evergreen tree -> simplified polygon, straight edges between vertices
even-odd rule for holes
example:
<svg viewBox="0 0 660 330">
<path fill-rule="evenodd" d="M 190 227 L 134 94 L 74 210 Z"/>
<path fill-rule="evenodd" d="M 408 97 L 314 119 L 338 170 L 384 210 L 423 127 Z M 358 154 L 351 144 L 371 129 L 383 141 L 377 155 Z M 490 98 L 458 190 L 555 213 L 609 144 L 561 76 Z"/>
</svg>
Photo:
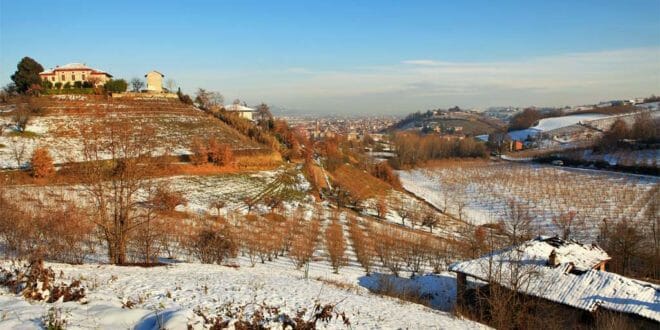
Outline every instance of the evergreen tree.
<svg viewBox="0 0 660 330">
<path fill-rule="evenodd" d="M 24 57 L 17 65 L 17 70 L 11 77 L 16 86 L 17 91 L 20 93 L 26 93 L 32 85 L 37 84 L 38 86 L 41 82 L 41 79 L 39 73 L 44 71 L 42 65 L 37 62 L 33 59 L 29 57 Z"/>
</svg>

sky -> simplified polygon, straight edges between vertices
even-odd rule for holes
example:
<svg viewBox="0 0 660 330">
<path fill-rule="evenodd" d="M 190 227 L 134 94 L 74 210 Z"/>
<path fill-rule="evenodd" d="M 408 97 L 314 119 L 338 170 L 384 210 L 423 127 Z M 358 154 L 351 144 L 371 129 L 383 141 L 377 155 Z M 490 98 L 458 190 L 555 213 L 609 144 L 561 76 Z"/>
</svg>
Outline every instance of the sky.
<svg viewBox="0 0 660 330">
<path fill-rule="evenodd" d="M 0 84 L 6 85 L 22 56 L 31 56 L 47 69 L 72 62 L 80 62 L 128 80 L 155 69 L 172 79 L 188 94 L 202 88 L 221 92 L 228 103 L 238 98 L 252 105 L 265 102 L 278 108 L 296 112 L 351 115 L 402 114 L 420 110 L 451 107 L 484 108 L 490 106 L 565 106 L 660 94 L 660 1 L 567 0 L 545 1 L 259 1 L 60 1 L 0 0 Z"/>
</svg>

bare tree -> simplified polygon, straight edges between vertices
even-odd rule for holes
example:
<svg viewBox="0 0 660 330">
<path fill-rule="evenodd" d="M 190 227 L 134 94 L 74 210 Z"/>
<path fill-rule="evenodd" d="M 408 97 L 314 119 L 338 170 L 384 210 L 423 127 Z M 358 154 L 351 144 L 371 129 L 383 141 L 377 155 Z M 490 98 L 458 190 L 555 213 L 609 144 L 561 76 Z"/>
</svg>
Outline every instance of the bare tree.
<svg viewBox="0 0 660 330">
<path fill-rule="evenodd" d="M 12 120 L 15 125 L 16 129 L 20 132 L 25 132 L 27 125 L 31 121 L 33 113 L 29 101 L 25 101 L 28 103 L 22 103 L 18 104 L 16 109 L 13 113 Z"/>
<path fill-rule="evenodd" d="M 171 93 L 176 89 L 176 83 L 174 79 L 168 78 L 165 82 L 166 89 Z"/>
<path fill-rule="evenodd" d="M 19 169 L 22 165 L 26 157 L 27 141 L 23 138 L 15 137 L 11 139 L 11 149 L 12 155 Z"/>
<path fill-rule="evenodd" d="M 532 216 L 530 215 L 529 208 L 519 203 L 512 199 L 509 199 L 505 213 L 501 223 L 503 229 L 510 239 L 510 244 L 515 245 L 527 239 L 531 236 L 532 230 L 531 226 L 532 222 Z"/>
<path fill-rule="evenodd" d="M 552 222 L 559 230 L 561 233 L 562 239 L 566 240 L 570 239 L 576 235 L 577 228 L 581 228 L 584 224 L 584 219 L 581 218 L 576 211 L 571 210 L 558 216 L 552 218 Z"/>
<path fill-rule="evenodd" d="M 132 91 L 137 93 L 141 92 L 144 87 L 144 82 L 139 78 L 132 78 L 130 82 L 132 89 Z"/>
<path fill-rule="evenodd" d="M 467 203 L 465 200 L 465 199 L 459 197 L 455 199 L 458 216 L 460 221 L 463 221 L 464 210 L 467 205 Z"/>
<path fill-rule="evenodd" d="M 438 224 L 439 220 L 439 218 L 435 211 L 431 210 L 433 209 L 429 209 L 423 214 L 422 219 L 422 226 L 425 226 L 429 228 L 431 233 L 433 232 L 433 228 Z"/>
<path fill-rule="evenodd" d="M 378 218 L 383 219 L 387 216 L 388 210 L 388 206 L 386 200 L 381 195 L 376 202 L 376 209 Z"/>
<path fill-rule="evenodd" d="M 216 209 L 217 215 L 218 216 L 220 216 L 220 210 L 224 208 L 226 206 L 226 202 L 222 200 L 216 200 L 211 203 L 211 207 L 215 209 Z"/>
<path fill-rule="evenodd" d="M 195 101 L 199 107 L 205 110 L 211 110 L 220 107 L 224 101 L 224 97 L 219 92 L 209 91 L 201 88 L 200 87 L 196 93 Z"/>
<path fill-rule="evenodd" d="M 263 128 L 263 129 L 267 129 L 272 125 L 273 117 L 270 111 L 270 109 L 268 105 L 264 103 L 261 103 L 261 104 L 257 106 L 257 119 L 259 126 Z"/>
<path fill-rule="evenodd" d="M 120 121 L 114 120 L 97 123 L 91 126 L 82 126 L 79 131 L 83 145 L 83 154 L 86 161 L 80 165 L 80 175 L 95 212 L 93 219 L 107 244 L 109 261 L 115 264 L 123 264 L 127 262 L 126 255 L 127 244 L 131 234 L 145 220 L 138 212 L 138 192 L 147 191 L 151 183 L 147 178 L 150 173 L 152 164 L 151 151 L 155 147 L 154 129 L 148 125 L 133 125 L 127 121 Z"/>
<path fill-rule="evenodd" d="M 251 197 L 245 197 L 244 199 L 243 197 L 243 202 L 246 206 L 248 208 L 248 212 L 246 213 L 250 214 L 253 208 L 257 205 L 258 201 L 258 199 Z"/>
<path fill-rule="evenodd" d="M 402 225 L 405 225 L 405 219 L 406 219 L 410 217 L 414 214 L 414 210 L 412 206 L 406 201 L 402 198 L 398 198 L 394 203 L 393 208 L 397 214 L 398 214 L 401 219 L 402 223 Z"/>
</svg>

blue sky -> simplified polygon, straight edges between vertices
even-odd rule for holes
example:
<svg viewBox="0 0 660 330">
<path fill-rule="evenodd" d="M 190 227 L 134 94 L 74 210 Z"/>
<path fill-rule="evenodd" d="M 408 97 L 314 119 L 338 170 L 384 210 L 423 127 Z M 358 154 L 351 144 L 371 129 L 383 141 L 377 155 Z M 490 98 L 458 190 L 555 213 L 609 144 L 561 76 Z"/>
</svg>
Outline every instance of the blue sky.
<svg viewBox="0 0 660 330">
<path fill-rule="evenodd" d="M 26 1 L 0 1 L 0 83 L 6 84 L 21 57 L 31 56 L 47 68 L 72 62 L 82 62 L 124 78 L 141 77 L 146 71 L 157 69 L 176 81 L 184 91 L 192 92 L 199 87 L 220 91 L 229 100 L 240 98 L 251 104 L 266 102 L 280 107 L 308 112 L 363 114 L 378 113 L 400 113 L 456 105 L 471 107 L 495 105 L 559 105 L 587 103 L 605 99 L 642 96 L 660 92 L 660 1 L 279 1 Z"/>
</svg>

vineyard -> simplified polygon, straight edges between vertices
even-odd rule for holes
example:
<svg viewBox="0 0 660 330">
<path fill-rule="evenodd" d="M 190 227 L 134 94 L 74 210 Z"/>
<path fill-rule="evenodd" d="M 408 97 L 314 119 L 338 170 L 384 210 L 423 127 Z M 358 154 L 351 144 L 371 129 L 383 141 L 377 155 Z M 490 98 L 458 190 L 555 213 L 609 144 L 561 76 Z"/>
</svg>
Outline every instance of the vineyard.
<svg viewBox="0 0 660 330">
<path fill-rule="evenodd" d="M 466 221 L 476 224 L 482 224 L 507 221 L 507 213 L 512 201 L 530 213 L 535 234 L 557 234 L 558 230 L 552 221 L 572 211 L 583 226 L 585 238 L 592 238 L 599 225 L 605 220 L 617 221 L 624 219 L 638 221 L 644 220 L 650 202 L 658 199 L 658 178 L 641 176 L 523 164 L 475 162 L 468 165 L 446 165 L 441 168 L 420 169 L 398 172 L 405 189 L 426 200 L 438 208 Z"/>
<path fill-rule="evenodd" d="M 82 154 L 83 129 L 107 122 L 128 122 L 133 127 L 149 127 L 154 129 L 154 137 L 159 143 L 153 155 L 182 155 L 189 154 L 190 140 L 197 136 L 216 138 L 219 142 L 229 144 L 234 151 L 270 152 L 268 148 L 253 141 L 222 122 L 212 118 L 203 112 L 176 100 L 107 100 L 78 96 L 83 99 L 40 98 L 29 106 L 40 110 L 40 115 L 32 116 L 27 123 L 24 132 L 18 132 L 14 127 L 10 107 L 4 111 L 0 108 L 0 168 L 14 168 L 25 165 L 35 148 L 40 147 L 48 149 L 56 163 L 77 162 L 85 160 Z"/>
</svg>

